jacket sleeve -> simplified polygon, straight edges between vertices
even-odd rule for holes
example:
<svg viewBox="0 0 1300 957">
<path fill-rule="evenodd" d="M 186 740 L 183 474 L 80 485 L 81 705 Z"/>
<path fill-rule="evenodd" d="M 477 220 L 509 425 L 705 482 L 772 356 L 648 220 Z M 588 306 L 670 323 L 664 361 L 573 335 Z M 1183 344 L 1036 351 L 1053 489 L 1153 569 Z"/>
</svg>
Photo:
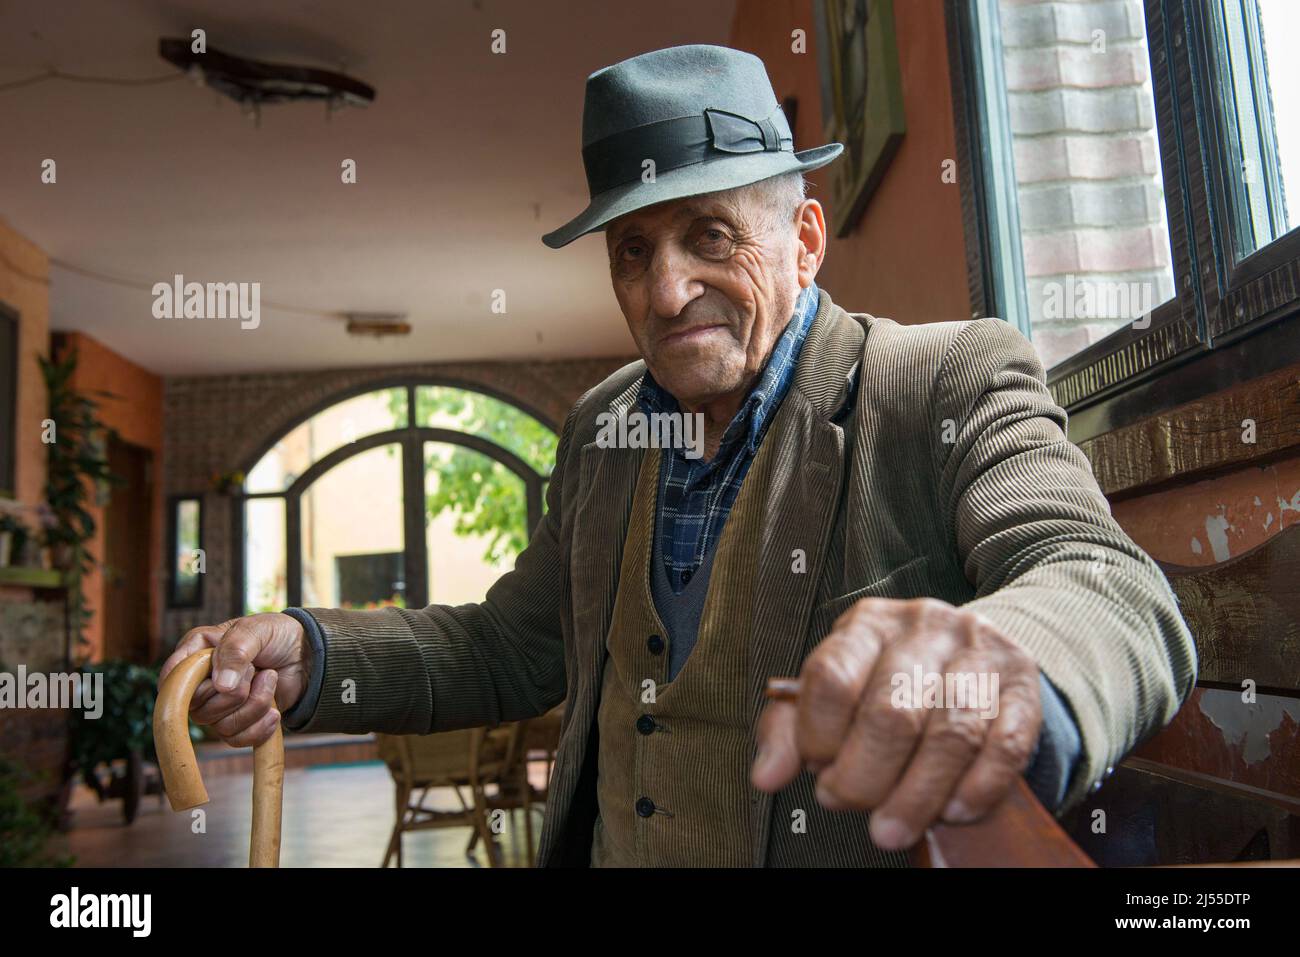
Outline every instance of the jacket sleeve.
<svg viewBox="0 0 1300 957">
<path fill-rule="evenodd" d="M 1071 708 L 1083 745 L 1062 808 L 1073 806 L 1118 765 L 1124 755 L 1171 720 L 1194 685 L 1197 664 L 1194 642 L 1160 567 L 1119 527 L 1082 451 L 1066 439 L 1067 413 L 1052 400 L 1038 354 L 1021 332 L 997 318 L 967 322 L 945 352 L 930 401 L 936 436 L 937 514 L 943 518 L 976 596 L 964 606 L 980 614 L 1028 651 Z"/>
<path fill-rule="evenodd" d="M 556 464 L 546 494 L 546 511 L 513 569 L 492 585 L 482 603 L 454 606 L 432 605 L 420 610 L 389 608 L 364 611 L 318 608 L 288 610 L 296 617 L 306 613 L 317 626 L 308 691 L 298 704 L 284 713 L 285 726 L 295 732 L 318 732 L 420 734 L 520 720 L 545 713 L 564 699 L 566 686 L 561 615 L 564 557 L 561 540 L 565 469 L 580 401 L 568 415 L 558 446 Z M 314 638 L 311 626 L 304 623 L 309 642 Z"/>
</svg>

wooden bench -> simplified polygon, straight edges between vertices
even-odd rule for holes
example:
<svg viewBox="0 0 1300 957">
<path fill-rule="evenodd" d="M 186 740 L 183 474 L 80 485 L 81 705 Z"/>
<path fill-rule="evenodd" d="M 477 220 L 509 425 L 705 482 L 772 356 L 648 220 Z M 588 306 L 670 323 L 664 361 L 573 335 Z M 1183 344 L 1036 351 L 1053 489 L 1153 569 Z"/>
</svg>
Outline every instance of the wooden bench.
<svg viewBox="0 0 1300 957">
<path fill-rule="evenodd" d="M 1300 866 L 1300 798 L 1131 756 L 1121 763 L 1106 785 L 1057 821 L 1034 797 L 1022 780 L 1000 808 L 976 825 L 932 827 L 912 854 L 915 865 L 934 867 L 993 866 L 1195 866 L 1209 864 L 1248 866 Z M 1190 567 L 1161 563 L 1198 647 L 1198 687 L 1241 692 L 1248 678 L 1259 693 L 1300 699 L 1300 526 L 1291 526 L 1249 552 L 1212 566 Z M 1092 832 L 1097 810 L 1105 811 L 1105 834 Z M 1300 754 L 1272 754 L 1268 760 L 1300 761 Z"/>
</svg>

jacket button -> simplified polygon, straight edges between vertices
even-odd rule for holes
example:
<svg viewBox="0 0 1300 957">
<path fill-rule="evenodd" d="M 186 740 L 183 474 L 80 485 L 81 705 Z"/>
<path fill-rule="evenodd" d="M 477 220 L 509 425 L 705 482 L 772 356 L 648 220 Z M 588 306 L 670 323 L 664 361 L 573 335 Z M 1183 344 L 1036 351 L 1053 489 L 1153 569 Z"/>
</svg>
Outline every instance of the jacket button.
<svg viewBox="0 0 1300 957">
<path fill-rule="evenodd" d="M 643 735 L 648 735 L 654 732 L 657 727 L 656 723 L 652 717 L 647 714 L 643 714 L 636 720 L 636 729 Z"/>
<path fill-rule="evenodd" d="M 635 805 L 636 813 L 643 818 L 648 818 L 655 812 L 655 805 L 653 801 L 645 797 L 638 799 Z"/>
<path fill-rule="evenodd" d="M 690 569 L 685 569 L 682 573 L 681 577 L 683 585 L 689 584 L 692 576 L 692 573 Z"/>
<path fill-rule="evenodd" d="M 658 635 L 650 635 L 647 641 L 647 647 L 651 654 L 658 655 L 662 654 L 665 647 L 665 643 L 662 637 Z"/>
</svg>

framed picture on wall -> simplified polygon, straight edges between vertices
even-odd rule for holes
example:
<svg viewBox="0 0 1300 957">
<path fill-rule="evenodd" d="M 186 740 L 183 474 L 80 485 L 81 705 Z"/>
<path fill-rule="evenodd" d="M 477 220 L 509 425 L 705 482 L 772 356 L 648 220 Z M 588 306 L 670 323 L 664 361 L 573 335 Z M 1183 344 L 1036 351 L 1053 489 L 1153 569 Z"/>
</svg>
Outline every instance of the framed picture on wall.
<svg viewBox="0 0 1300 957">
<path fill-rule="evenodd" d="M 814 5 L 824 133 L 826 140 L 845 144 L 844 156 L 826 168 L 830 178 L 831 226 L 836 236 L 845 236 L 853 229 L 906 133 L 894 20 L 894 0 L 816 0 Z"/>
</svg>

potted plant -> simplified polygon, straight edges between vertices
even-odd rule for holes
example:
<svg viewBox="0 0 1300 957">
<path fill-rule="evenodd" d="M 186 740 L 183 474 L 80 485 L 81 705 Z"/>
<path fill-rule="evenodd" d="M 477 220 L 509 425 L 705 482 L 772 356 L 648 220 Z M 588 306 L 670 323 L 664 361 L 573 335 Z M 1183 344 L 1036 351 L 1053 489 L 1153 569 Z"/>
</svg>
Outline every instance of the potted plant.
<svg viewBox="0 0 1300 957">
<path fill-rule="evenodd" d="M 18 563 L 33 567 L 49 569 L 53 567 L 48 550 L 44 545 L 51 530 L 58 526 L 58 518 L 47 502 L 39 502 L 30 509 L 34 520 L 34 531 L 28 533 L 26 543 L 26 551 Z"/>
<path fill-rule="evenodd" d="M 236 470 L 224 473 L 214 472 L 211 477 L 212 488 L 219 494 L 228 495 L 237 491 L 243 487 L 246 477 L 244 472 Z"/>
<path fill-rule="evenodd" d="M 28 530 L 22 518 L 23 506 L 17 502 L 0 501 L 0 567 L 22 564 Z"/>
<path fill-rule="evenodd" d="M 89 681 L 95 673 L 103 673 L 104 704 L 101 716 L 91 719 L 82 710 L 74 713 L 72 732 L 72 752 L 75 770 L 79 771 L 85 784 L 95 792 L 100 801 L 117 798 L 124 799 L 124 817 L 128 824 L 134 820 L 141 797 L 149 793 L 162 793 L 152 729 L 154 703 L 157 693 L 159 667 L 141 665 L 122 660 L 111 660 L 83 668 Z M 197 740 L 197 726 L 191 722 L 190 733 Z"/>
<path fill-rule="evenodd" d="M 51 440 L 47 441 L 48 459 L 46 497 L 54 522 L 44 532 L 44 544 L 48 546 L 54 568 L 63 572 L 68 586 L 69 627 L 80 651 L 85 642 L 84 627 L 90 616 L 81 585 L 82 579 L 95 565 L 87 545 L 96 532 L 96 520 L 87 507 L 92 489 L 109 484 L 121 484 L 122 480 L 108 469 L 106 437 L 114 432 L 98 420 L 98 402 L 73 387 L 72 381 L 79 355 L 73 349 L 66 356 L 55 359 L 39 358 L 48 393 L 49 417 L 53 424 Z M 110 393 L 98 392 L 100 397 L 113 397 Z"/>
<path fill-rule="evenodd" d="M 24 799 L 22 789 L 34 776 L 23 767 L 0 754 L 0 868 L 33 867 L 69 867 L 75 862 L 71 856 L 50 853 L 47 846 L 53 836 L 53 827 L 48 815 Z"/>
</svg>

